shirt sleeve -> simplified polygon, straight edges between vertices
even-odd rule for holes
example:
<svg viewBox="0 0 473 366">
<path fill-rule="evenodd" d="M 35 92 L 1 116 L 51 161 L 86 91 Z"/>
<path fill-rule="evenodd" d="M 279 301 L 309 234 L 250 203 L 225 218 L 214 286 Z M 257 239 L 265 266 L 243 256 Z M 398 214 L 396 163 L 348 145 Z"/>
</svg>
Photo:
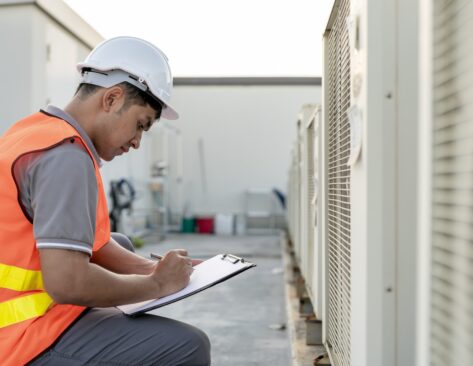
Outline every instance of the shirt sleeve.
<svg viewBox="0 0 473 366">
<path fill-rule="evenodd" d="M 98 190 L 93 162 L 88 154 L 79 144 L 66 142 L 57 147 L 45 152 L 29 166 L 25 174 L 26 182 L 22 186 L 29 190 L 30 208 L 32 214 L 34 234 L 37 248 L 55 248 L 73 250 L 85 252 L 91 255 L 95 234 L 96 213 Z"/>
</svg>

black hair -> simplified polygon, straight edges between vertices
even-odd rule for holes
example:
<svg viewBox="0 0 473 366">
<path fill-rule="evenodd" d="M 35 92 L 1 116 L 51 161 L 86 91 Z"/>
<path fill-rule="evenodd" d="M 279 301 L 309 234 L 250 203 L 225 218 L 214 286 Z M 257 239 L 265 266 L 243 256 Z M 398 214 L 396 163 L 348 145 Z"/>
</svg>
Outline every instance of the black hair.
<svg viewBox="0 0 473 366">
<path fill-rule="evenodd" d="M 163 107 L 162 103 L 150 94 L 138 88 L 127 82 L 123 82 L 117 85 L 124 89 L 125 95 L 125 103 L 120 111 L 124 111 L 132 105 L 138 104 L 139 105 L 144 106 L 148 105 L 156 111 L 156 119 L 159 119 L 161 115 Z M 81 83 L 76 90 L 75 95 L 78 95 L 80 99 L 85 99 L 103 87 L 101 87 L 93 84 Z"/>
</svg>

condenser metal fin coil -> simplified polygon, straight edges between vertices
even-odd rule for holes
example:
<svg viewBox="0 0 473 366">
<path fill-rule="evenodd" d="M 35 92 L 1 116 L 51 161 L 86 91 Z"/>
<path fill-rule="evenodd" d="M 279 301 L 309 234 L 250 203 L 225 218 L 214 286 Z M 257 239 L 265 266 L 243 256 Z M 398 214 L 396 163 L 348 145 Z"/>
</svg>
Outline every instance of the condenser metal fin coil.
<svg viewBox="0 0 473 366">
<path fill-rule="evenodd" d="M 473 365 L 473 207 L 473 44 L 473 3 L 469 0 L 445 1 L 435 0 L 434 4 L 433 23 L 433 77 L 432 110 L 433 114 L 432 135 L 432 171 L 431 263 L 430 312 L 431 316 L 430 343 L 431 365 L 438 366 L 449 364 Z"/>
<path fill-rule="evenodd" d="M 328 274 L 328 323 L 327 342 L 335 366 L 349 366 L 351 362 L 351 305 L 350 301 L 351 293 L 351 234 L 350 219 L 351 215 L 350 202 L 350 168 L 347 164 L 350 153 L 350 128 L 347 113 L 350 103 L 350 53 L 348 33 L 346 22 L 349 15 L 350 4 L 349 0 L 341 0 L 339 6 L 338 12 L 331 29 L 327 35 L 328 71 L 327 86 L 328 90 L 327 111 L 328 119 L 327 123 L 328 137 L 327 175 L 328 179 L 327 218 Z"/>
</svg>

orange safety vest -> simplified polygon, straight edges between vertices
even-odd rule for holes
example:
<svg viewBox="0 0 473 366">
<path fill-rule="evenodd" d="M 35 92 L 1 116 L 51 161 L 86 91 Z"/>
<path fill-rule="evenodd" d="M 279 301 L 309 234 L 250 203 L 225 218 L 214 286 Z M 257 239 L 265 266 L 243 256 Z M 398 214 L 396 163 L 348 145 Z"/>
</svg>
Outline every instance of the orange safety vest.
<svg viewBox="0 0 473 366">
<path fill-rule="evenodd" d="M 110 240 L 110 228 L 108 210 L 99 168 L 91 152 L 78 133 L 68 122 L 42 113 L 36 113 L 14 124 L 0 139 L 0 312 L 0 363 L 5 366 L 13 366 L 24 365 L 50 346 L 74 321 L 86 308 L 82 306 L 55 304 L 43 287 L 39 253 L 36 247 L 32 223 L 24 213 L 19 201 L 19 191 L 13 175 L 13 167 L 18 158 L 31 152 L 48 150 L 68 140 L 82 144 L 94 162 L 98 191 L 98 200 L 96 216 L 96 227 L 93 251 L 97 251 Z M 57 199 L 67 199 L 65 196 Z"/>
</svg>

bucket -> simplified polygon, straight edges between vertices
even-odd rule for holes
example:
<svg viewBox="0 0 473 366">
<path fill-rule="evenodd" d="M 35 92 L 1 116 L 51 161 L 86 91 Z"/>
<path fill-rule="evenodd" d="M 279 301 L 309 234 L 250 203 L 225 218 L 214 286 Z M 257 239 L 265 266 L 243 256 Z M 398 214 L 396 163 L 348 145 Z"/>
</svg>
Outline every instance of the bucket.
<svg viewBox="0 0 473 366">
<path fill-rule="evenodd" d="M 234 215 L 232 214 L 217 214 L 215 217 L 214 230 L 216 235 L 233 235 L 234 231 Z"/>
<path fill-rule="evenodd" d="M 185 217 L 182 219 L 181 232 L 184 233 L 193 233 L 195 232 L 195 228 L 196 222 L 195 218 L 191 217 Z"/>
<path fill-rule="evenodd" d="M 203 217 L 197 217 L 196 220 L 196 230 L 198 233 L 205 234 L 210 234 L 214 232 L 214 218 L 209 216 L 204 216 L 206 217 L 201 216 Z"/>
</svg>

